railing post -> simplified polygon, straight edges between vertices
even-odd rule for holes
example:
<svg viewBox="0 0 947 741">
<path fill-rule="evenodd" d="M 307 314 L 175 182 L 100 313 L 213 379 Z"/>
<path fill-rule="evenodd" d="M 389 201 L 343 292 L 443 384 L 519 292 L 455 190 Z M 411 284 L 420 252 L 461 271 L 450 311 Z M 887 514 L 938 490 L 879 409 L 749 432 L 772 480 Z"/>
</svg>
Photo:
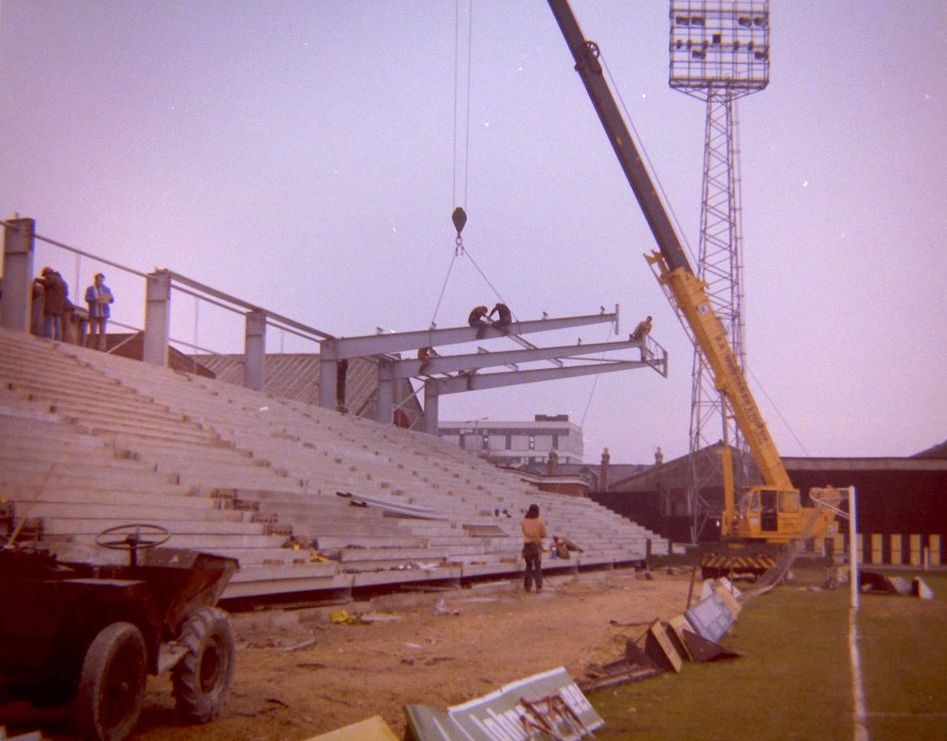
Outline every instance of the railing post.
<svg viewBox="0 0 947 741">
<path fill-rule="evenodd" d="M 32 281 L 33 269 L 35 221 L 30 218 L 10 219 L 5 226 L 3 263 L 3 288 L 0 303 L 0 321 L 5 328 L 29 333 L 31 328 Z"/>
<path fill-rule="evenodd" d="M 244 378 L 245 387 L 258 391 L 264 391 L 265 371 L 265 350 L 266 312 L 260 309 L 256 309 L 246 313 L 245 326 Z"/>
<path fill-rule="evenodd" d="M 381 358 L 378 363 L 377 377 L 378 381 L 377 392 L 377 398 L 376 421 L 385 424 L 391 424 L 394 410 L 394 396 L 393 361 Z"/>
<path fill-rule="evenodd" d="M 320 373 L 319 386 L 319 405 L 324 408 L 335 409 L 337 404 L 337 371 L 338 364 L 335 340 L 325 340 L 320 343 L 320 360 L 319 369 Z"/>
<path fill-rule="evenodd" d="M 159 270 L 147 275 L 146 292 L 145 323 L 142 360 L 146 362 L 164 367 L 168 366 L 171 278 L 168 270 Z"/>
<path fill-rule="evenodd" d="M 436 436 L 438 429 L 438 404 L 439 398 L 437 386 L 437 381 L 429 379 L 425 381 L 424 388 L 424 432 Z"/>
</svg>

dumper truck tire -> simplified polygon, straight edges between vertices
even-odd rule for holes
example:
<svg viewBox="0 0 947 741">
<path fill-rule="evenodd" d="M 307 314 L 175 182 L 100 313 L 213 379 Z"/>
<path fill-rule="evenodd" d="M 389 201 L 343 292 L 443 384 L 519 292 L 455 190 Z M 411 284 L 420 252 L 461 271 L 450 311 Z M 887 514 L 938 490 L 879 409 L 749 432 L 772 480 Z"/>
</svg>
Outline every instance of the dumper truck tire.
<svg viewBox="0 0 947 741">
<path fill-rule="evenodd" d="M 80 673 L 77 696 L 74 705 L 75 722 L 83 738 L 99 741 L 120 741 L 130 734 L 137 722 L 142 709 L 146 677 L 146 646 L 140 630 L 133 623 L 117 622 L 107 626 L 96 635 L 85 654 Z"/>
<path fill-rule="evenodd" d="M 229 617 L 222 609 L 206 607 L 195 611 L 186 619 L 177 641 L 187 647 L 187 652 L 174 669 L 172 673 L 173 694 L 178 712 L 189 722 L 206 723 L 219 715 L 226 700 L 233 678 L 235 666 L 235 640 Z"/>
</svg>

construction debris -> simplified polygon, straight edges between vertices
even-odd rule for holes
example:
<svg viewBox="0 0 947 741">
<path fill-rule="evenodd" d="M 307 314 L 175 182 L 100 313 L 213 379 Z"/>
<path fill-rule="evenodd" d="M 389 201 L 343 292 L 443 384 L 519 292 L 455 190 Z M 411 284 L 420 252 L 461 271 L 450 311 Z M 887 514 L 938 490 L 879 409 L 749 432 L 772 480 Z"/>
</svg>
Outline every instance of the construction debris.
<svg viewBox="0 0 947 741">
<path fill-rule="evenodd" d="M 491 694 L 451 707 L 444 711 L 425 705 L 404 705 L 410 737 L 422 741 L 491 741 L 500 738 L 516 741 L 527 741 L 539 737 L 570 741 L 590 737 L 604 722 L 563 667 L 510 683 Z"/>
<path fill-rule="evenodd" d="M 590 692 L 630 682 L 638 681 L 652 677 L 662 672 L 637 644 L 633 639 L 627 639 L 625 653 L 621 659 L 602 665 L 594 664 L 587 668 L 586 673 L 587 679 L 582 683 L 582 687 L 585 692 Z"/>
<path fill-rule="evenodd" d="M 915 577 L 909 582 L 906 578 L 899 576 L 890 576 L 881 572 L 862 569 L 859 573 L 859 586 L 861 592 L 885 594 L 895 594 L 903 596 L 914 596 L 923 599 L 932 599 L 934 594 L 928 585 L 919 577 Z"/>
<path fill-rule="evenodd" d="M 315 737 L 311 737 L 305 741 L 363 741 L 368 738 L 377 741 L 398 741 L 398 737 L 379 715 L 373 717 Z"/>
<path fill-rule="evenodd" d="M 619 660 L 602 665 L 595 664 L 588 667 L 582 686 L 584 691 L 589 692 L 629 682 L 642 680 L 667 671 L 681 672 L 684 661 L 702 662 L 741 656 L 716 642 L 727 632 L 742 608 L 737 599 L 739 592 L 726 578 L 706 581 L 702 589 L 703 599 L 684 614 L 674 617 L 666 625 L 659 620 L 650 622 L 646 631 L 635 640 L 629 639 L 626 643 L 624 656 Z M 612 619 L 611 625 L 624 625 Z"/>
</svg>

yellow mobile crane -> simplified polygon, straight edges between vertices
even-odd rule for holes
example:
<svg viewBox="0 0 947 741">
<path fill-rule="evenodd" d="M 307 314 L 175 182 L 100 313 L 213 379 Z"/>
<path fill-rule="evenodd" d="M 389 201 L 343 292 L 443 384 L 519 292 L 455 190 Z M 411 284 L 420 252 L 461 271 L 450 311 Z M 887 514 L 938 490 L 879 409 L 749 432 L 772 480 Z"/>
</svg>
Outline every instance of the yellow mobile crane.
<svg viewBox="0 0 947 741">
<path fill-rule="evenodd" d="M 724 510 L 721 522 L 721 536 L 731 544 L 752 543 L 792 544 L 807 538 L 835 534 L 835 515 L 821 503 L 837 506 L 842 494 L 834 488 L 811 489 L 808 494 L 812 506 L 803 506 L 799 490 L 793 486 L 720 321 L 706 293 L 706 284 L 694 274 L 678 235 L 645 166 L 604 75 L 596 43 L 586 40 L 567 0 L 547 0 L 574 59 L 579 74 L 660 249 L 645 256 L 695 346 L 699 350 L 744 437 L 764 483 L 744 490 L 736 503 L 729 447 L 723 447 Z M 771 558 L 747 562 L 736 550 L 729 554 L 705 554 L 705 571 L 742 570 L 734 567 L 742 565 L 758 573 L 774 563 Z"/>
</svg>

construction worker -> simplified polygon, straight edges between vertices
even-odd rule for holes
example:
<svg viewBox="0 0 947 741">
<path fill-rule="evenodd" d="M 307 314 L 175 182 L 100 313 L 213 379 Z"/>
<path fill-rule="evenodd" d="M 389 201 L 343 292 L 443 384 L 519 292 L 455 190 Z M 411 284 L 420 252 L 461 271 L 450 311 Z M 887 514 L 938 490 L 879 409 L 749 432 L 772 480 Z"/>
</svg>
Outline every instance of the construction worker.
<svg viewBox="0 0 947 741">
<path fill-rule="evenodd" d="M 651 316 L 649 314 L 644 321 L 639 322 L 632 334 L 630 335 L 629 339 L 633 341 L 638 340 L 643 340 L 649 335 L 652 328 L 653 321 Z"/>
<path fill-rule="evenodd" d="M 427 346 L 418 349 L 417 354 L 418 359 L 422 361 L 422 362 L 419 368 L 419 375 L 424 375 L 427 368 L 430 364 L 431 358 L 439 357 L 438 354 L 433 347 Z"/>
<path fill-rule="evenodd" d="M 468 322 L 469 326 L 478 328 L 477 339 L 481 339 L 483 337 L 485 330 L 490 324 L 487 306 L 479 305 L 472 309 L 468 317 Z"/>
<path fill-rule="evenodd" d="M 492 322 L 492 325 L 496 328 L 503 330 L 512 322 L 512 316 L 509 308 L 503 303 L 497 303 L 489 313 L 489 317 L 492 317 L 494 313 L 497 313 L 497 319 Z"/>
<path fill-rule="evenodd" d="M 468 321 L 469 326 L 474 327 L 484 326 L 488 321 L 488 310 L 486 306 L 480 305 L 473 308 L 469 314 Z"/>
</svg>

